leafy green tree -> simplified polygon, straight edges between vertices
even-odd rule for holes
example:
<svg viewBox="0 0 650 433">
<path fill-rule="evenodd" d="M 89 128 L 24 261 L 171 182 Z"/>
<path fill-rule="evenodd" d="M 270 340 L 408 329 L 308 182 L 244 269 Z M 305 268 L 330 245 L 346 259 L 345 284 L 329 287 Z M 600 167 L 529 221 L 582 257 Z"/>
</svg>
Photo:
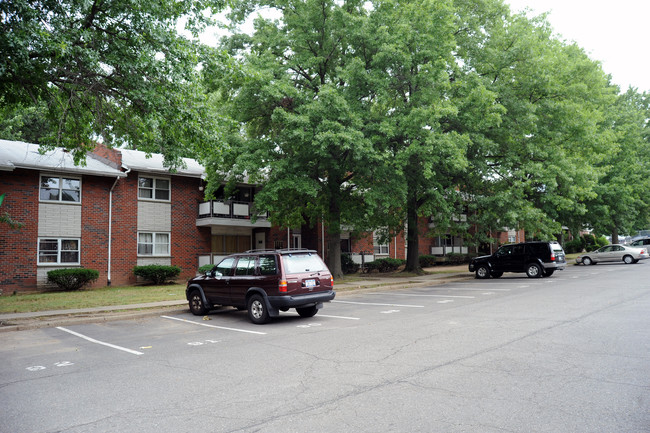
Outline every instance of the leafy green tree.
<svg viewBox="0 0 650 433">
<path fill-rule="evenodd" d="M 0 214 L 0 223 L 7 224 L 10 228 L 15 229 L 21 229 L 24 225 L 23 223 L 13 220 L 8 212 L 4 212 L 3 214 Z M 3 193 L 1 194 L 0 195 L 0 207 L 4 201 L 6 194 L 7 193 Z"/>
<path fill-rule="evenodd" d="M 47 135 L 49 131 L 49 125 L 46 118 L 47 108 L 44 104 L 33 105 L 13 104 L 5 104 L 0 99 L 0 137 L 7 140 L 23 141 L 31 143 L 37 143 L 41 142 L 43 137 Z"/>
<path fill-rule="evenodd" d="M 650 194 L 650 145 L 648 133 L 648 95 L 639 93 L 633 89 L 629 89 L 626 93 L 619 95 L 616 102 L 608 111 L 608 126 L 612 132 L 609 153 L 597 166 L 601 176 L 595 190 L 596 195 L 586 203 L 588 210 L 587 224 L 598 234 L 611 235 L 613 243 L 618 243 L 618 234 L 630 234 L 639 229 L 644 229 L 648 226 L 650 213 L 647 198 Z"/>
<path fill-rule="evenodd" d="M 387 160 L 392 168 L 391 180 L 395 190 L 405 191 L 403 195 L 394 195 L 392 206 L 406 213 L 408 251 L 405 271 L 420 272 L 418 217 L 434 216 L 438 223 L 449 221 L 456 211 L 458 179 L 466 164 L 465 155 L 468 137 L 453 130 L 445 130 L 442 123 L 445 118 L 458 112 L 458 101 L 453 96 L 453 88 L 466 86 L 466 82 L 451 83 L 449 72 L 454 62 L 455 41 L 453 36 L 455 31 L 454 12 L 451 1 L 383 1 L 375 3 L 371 19 L 377 51 L 372 62 L 367 69 L 373 80 L 372 87 L 376 94 L 376 102 L 373 106 L 375 140 L 389 156 Z"/>
<path fill-rule="evenodd" d="M 73 151 L 77 161 L 83 159 L 86 150 L 91 149 L 100 137 L 107 145 L 124 143 L 148 151 L 160 151 L 171 161 L 176 161 L 190 144 L 211 138 L 203 127 L 210 124 L 210 118 L 205 118 L 202 101 L 204 92 L 197 84 L 197 68 L 203 49 L 200 45 L 177 34 L 178 20 L 187 16 L 188 27 L 196 36 L 208 21 L 203 12 L 207 9 L 218 10 L 223 4 L 221 0 L 206 0 L 171 2 L 158 0 L 106 0 L 78 1 L 14 0 L 0 2 L 0 99 L 4 105 L 1 131 L 5 137 L 26 139 L 47 146 L 63 146 Z M 24 123 L 30 119 L 6 116 L 23 109 L 34 110 L 39 122 L 38 135 L 23 134 L 28 129 L 15 124 L 8 133 L 10 122 Z"/>
<path fill-rule="evenodd" d="M 487 90 L 498 96 L 496 102 L 504 109 L 497 126 L 450 118 L 450 126 L 469 129 L 472 139 L 467 155 L 471 164 L 461 188 L 468 195 L 471 223 L 482 229 L 475 239 L 476 244 L 486 241 L 489 233 L 506 227 L 525 229 L 528 237 L 551 238 L 561 232 L 561 225 L 583 221 L 586 210 L 583 202 L 593 196 L 598 174 L 592 166 L 607 152 L 607 133 L 603 126 L 604 107 L 613 101 L 615 94 L 599 64 L 589 59 L 579 47 L 567 44 L 554 38 L 544 16 L 532 19 L 503 12 L 498 4 L 486 15 L 476 5 L 486 7 L 487 2 L 460 2 L 467 14 L 459 14 L 467 21 L 457 35 L 462 73 L 476 72 Z"/>
<path fill-rule="evenodd" d="M 256 19 L 254 35 L 236 34 L 224 41 L 223 46 L 238 62 L 230 69 L 220 62 L 206 67 L 205 74 L 215 101 L 232 122 L 223 132 L 224 148 L 219 154 L 209 151 L 202 158 L 213 168 L 229 167 L 225 177 L 233 184 L 243 180 L 264 183 L 264 188 L 254 198 L 259 209 L 269 210 L 272 222 L 283 227 L 294 227 L 324 221 L 327 232 L 328 264 L 336 278 L 342 275 L 340 252 L 340 228 L 343 223 L 360 229 L 371 225 L 375 212 L 390 195 L 371 187 L 387 177 L 381 153 L 376 152 L 365 129 L 373 101 L 366 80 L 364 68 L 371 59 L 372 47 L 368 45 L 368 13 L 362 1 L 302 0 L 265 0 L 258 2 L 234 2 L 232 22 L 246 18 L 252 7 L 268 7 L 276 9 L 279 14 L 278 20 Z M 212 190 L 221 183 L 222 177 L 209 178 Z"/>
</svg>

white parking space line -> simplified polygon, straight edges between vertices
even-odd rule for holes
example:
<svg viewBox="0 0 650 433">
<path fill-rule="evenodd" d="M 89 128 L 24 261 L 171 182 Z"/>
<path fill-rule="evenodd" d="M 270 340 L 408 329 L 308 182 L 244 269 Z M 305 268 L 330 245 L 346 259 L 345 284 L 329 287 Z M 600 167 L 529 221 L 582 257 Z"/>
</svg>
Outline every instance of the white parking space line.
<svg viewBox="0 0 650 433">
<path fill-rule="evenodd" d="M 383 303 L 378 303 L 358 302 L 334 300 L 333 299 L 332 303 L 341 303 L 348 304 L 363 305 L 380 306 L 403 307 L 410 308 L 408 307 L 415 308 L 424 308 L 424 306 L 420 305 L 403 305 L 399 304 Z"/>
<path fill-rule="evenodd" d="M 195 325 L 225 330 L 254 334 L 261 335 L 266 335 L 265 332 L 254 331 L 235 328 L 225 327 L 207 324 L 179 318 L 168 316 L 161 316 L 162 318 L 179 321 Z"/>
<path fill-rule="evenodd" d="M 386 293 L 393 296 L 417 297 L 423 297 L 446 298 L 454 298 L 471 299 L 475 299 L 475 296 L 461 295 L 446 295 L 424 294 L 416 294 L 396 293 L 390 292 L 392 293 Z M 371 295 L 384 295 L 384 293 L 365 293 Z"/>
<path fill-rule="evenodd" d="M 354 317 L 337 316 L 333 315 L 328 315 L 318 314 L 318 317 L 334 318 L 338 319 L 353 320 L 360 320 L 360 318 Z"/>
<path fill-rule="evenodd" d="M 511 291 L 511 289 L 496 288 L 492 288 L 488 287 L 489 288 L 476 289 L 478 288 L 446 288 L 443 290 L 458 291 L 479 291 L 483 292 L 487 290 L 492 291 L 501 291 L 505 292 L 507 291 Z"/>
<path fill-rule="evenodd" d="M 143 355 L 144 353 L 130 349 L 108 343 L 100 341 L 84 335 L 68 329 L 63 327 L 57 327 L 55 328 L 86 340 L 90 342 L 102 345 L 129 353 L 136 355 Z"/>
</svg>

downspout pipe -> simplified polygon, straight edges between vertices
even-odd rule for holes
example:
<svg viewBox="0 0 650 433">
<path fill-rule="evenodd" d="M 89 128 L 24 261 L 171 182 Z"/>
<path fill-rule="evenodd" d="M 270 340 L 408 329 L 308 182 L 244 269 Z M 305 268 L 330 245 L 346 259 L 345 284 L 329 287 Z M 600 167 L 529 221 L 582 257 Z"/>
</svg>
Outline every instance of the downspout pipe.
<svg viewBox="0 0 650 433">
<path fill-rule="evenodd" d="M 112 247 L 112 205 L 113 191 L 117 184 L 120 177 L 116 177 L 115 181 L 112 186 L 109 192 L 109 209 L 108 240 L 108 249 L 107 272 L 107 286 L 111 287 L 111 273 L 112 263 L 111 259 L 112 255 L 111 253 Z M 124 175 L 126 176 L 132 170 L 128 167 Z"/>
</svg>

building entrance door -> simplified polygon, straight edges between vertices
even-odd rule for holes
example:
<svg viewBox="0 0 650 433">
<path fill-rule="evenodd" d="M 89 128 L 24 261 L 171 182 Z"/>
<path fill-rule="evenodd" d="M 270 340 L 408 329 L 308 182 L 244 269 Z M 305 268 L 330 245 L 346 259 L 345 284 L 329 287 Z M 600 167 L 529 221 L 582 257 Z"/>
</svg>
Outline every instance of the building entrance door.
<svg viewBox="0 0 650 433">
<path fill-rule="evenodd" d="M 265 242 L 265 233 L 263 232 L 258 232 L 256 233 L 255 234 L 255 242 L 254 249 L 262 250 L 266 249 Z"/>
</svg>

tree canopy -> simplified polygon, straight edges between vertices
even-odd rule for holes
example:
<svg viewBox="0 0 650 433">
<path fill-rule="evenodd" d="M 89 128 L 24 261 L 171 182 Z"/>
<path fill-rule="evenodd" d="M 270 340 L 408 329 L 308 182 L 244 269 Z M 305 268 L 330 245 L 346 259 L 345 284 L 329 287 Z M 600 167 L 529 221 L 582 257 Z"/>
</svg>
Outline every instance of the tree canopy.
<svg viewBox="0 0 650 433">
<path fill-rule="evenodd" d="M 460 124 L 461 129 L 468 125 L 473 139 L 468 154 L 471 166 L 463 188 L 471 199 L 470 206 L 473 223 L 483 228 L 495 230 L 505 227 L 525 229 L 528 236 L 548 238 L 559 234 L 563 225 L 572 225 L 573 221 L 583 221 L 586 210 L 584 202 L 594 196 L 594 188 L 600 176 L 593 164 L 605 157 L 608 132 L 604 123 L 604 111 L 614 101 L 615 91 L 597 62 L 591 61 L 580 48 L 554 39 L 543 16 L 532 21 L 521 15 L 482 14 L 477 18 L 467 15 L 467 20 L 480 30 L 469 31 L 469 25 L 458 37 L 464 73 L 476 73 L 487 90 L 496 96 L 495 102 L 502 107 L 498 126 L 479 124 L 466 120 Z"/>
<path fill-rule="evenodd" d="M 197 85 L 197 66 L 206 48 L 178 34 L 177 25 L 181 18 L 187 19 L 188 29 L 198 34 L 209 21 L 203 11 L 208 10 L 216 11 L 223 6 L 221 0 L 206 0 L 170 2 L 162 0 L 106 0 L 80 1 L 15 0 L 0 2 L 0 100 L 3 107 L 0 131 L 12 138 L 22 138 L 46 146 L 60 146 L 73 150 L 77 161 L 100 140 L 109 146 L 126 143 L 149 152 L 160 151 L 171 161 L 177 160 L 183 148 L 198 140 L 208 140 L 211 134 L 203 134 L 201 122 L 210 123 L 201 109 L 205 93 Z M 39 128 L 32 129 L 34 118 Z"/>
<path fill-rule="evenodd" d="M 227 20 L 231 29 L 262 8 L 277 12 L 272 18 L 257 17 L 252 34 L 232 33 L 215 50 L 178 34 L 178 21 L 185 18 L 195 37 L 211 21 L 207 17 L 224 6 L 220 0 L 166 2 L 134 0 L 52 1 L 17 0 L 0 4 L 0 137 L 72 149 L 79 162 L 96 141 L 162 153 L 172 167 L 183 156 L 194 156 L 208 168 L 208 195 L 223 183 L 251 182 L 265 185 L 254 201 L 259 210 L 269 211 L 273 222 L 285 228 L 324 222 L 328 235 L 328 265 L 340 275 L 340 228 L 395 233 L 406 229 L 408 242 L 407 270 L 418 271 L 418 219 L 428 217 L 440 233 L 461 233 L 472 246 L 489 241 L 489 233 L 507 228 L 525 229 L 528 237 L 552 238 L 568 227 L 575 233 L 587 227 L 599 234 L 616 234 L 647 227 L 650 155 L 648 146 L 649 96 L 632 88 L 621 94 L 600 66 L 577 45 L 557 38 L 543 15 L 534 18 L 512 13 L 502 0 L 232 0 Z M 454 216 L 468 214 L 467 222 Z"/>
</svg>

